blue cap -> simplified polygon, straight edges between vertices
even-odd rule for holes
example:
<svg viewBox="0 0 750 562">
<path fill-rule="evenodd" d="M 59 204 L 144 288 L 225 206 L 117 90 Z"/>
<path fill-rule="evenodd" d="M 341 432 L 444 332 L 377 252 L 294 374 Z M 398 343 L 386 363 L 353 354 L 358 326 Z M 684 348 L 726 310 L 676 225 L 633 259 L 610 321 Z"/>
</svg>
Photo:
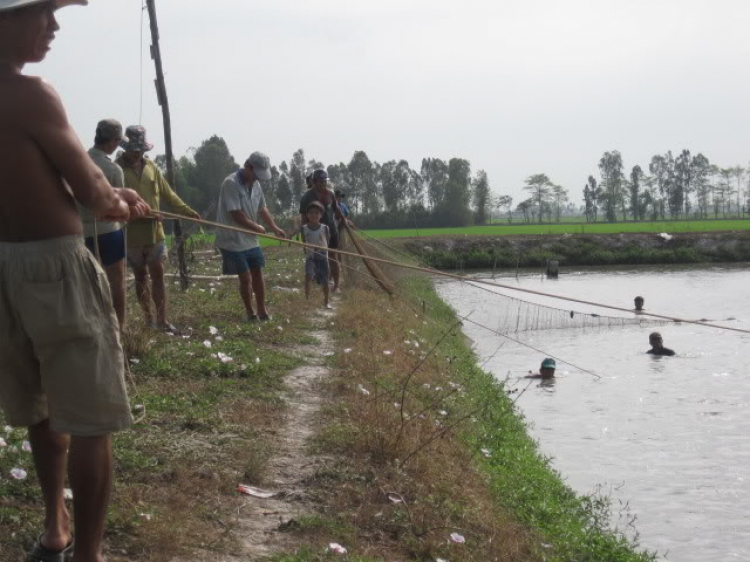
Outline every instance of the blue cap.
<svg viewBox="0 0 750 562">
<path fill-rule="evenodd" d="M 556 368 L 556 363 L 554 359 L 550 358 L 546 358 L 542 361 L 541 368 L 557 369 Z"/>
</svg>

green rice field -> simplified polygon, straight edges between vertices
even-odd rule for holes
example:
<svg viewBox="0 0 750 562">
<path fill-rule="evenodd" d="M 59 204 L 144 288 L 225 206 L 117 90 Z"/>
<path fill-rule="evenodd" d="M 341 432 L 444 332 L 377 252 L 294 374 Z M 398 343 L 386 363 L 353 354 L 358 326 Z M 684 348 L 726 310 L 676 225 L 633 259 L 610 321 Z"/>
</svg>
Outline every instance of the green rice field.
<svg viewBox="0 0 750 562">
<path fill-rule="evenodd" d="M 658 221 L 652 222 L 594 223 L 564 224 L 513 224 L 449 228 L 376 230 L 364 231 L 368 235 L 377 238 L 427 237 L 432 236 L 490 236 L 535 235 L 587 234 L 650 233 L 687 233 L 725 231 L 750 230 L 750 219 L 731 220 Z"/>
</svg>

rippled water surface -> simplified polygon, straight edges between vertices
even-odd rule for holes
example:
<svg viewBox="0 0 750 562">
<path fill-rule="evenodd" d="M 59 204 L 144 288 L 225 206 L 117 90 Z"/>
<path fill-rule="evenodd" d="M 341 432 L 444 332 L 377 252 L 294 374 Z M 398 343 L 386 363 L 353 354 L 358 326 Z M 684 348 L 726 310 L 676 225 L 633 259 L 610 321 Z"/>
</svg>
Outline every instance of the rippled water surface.
<svg viewBox="0 0 750 562">
<path fill-rule="evenodd" d="M 657 326 L 635 326 L 606 330 L 550 330 L 517 334 L 518 340 L 600 375 L 601 379 L 558 361 L 557 379 L 548 386 L 535 381 L 517 403 L 532 424 L 532 433 L 572 488 L 582 493 L 592 493 L 599 485 L 619 503 L 628 504 L 643 546 L 677 562 L 719 562 L 750 559 L 750 335 L 686 324 L 669 323 Z M 545 280 L 540 275 L 498 276 L 497 282 L 630 308 L 635 295 L 645 296 L 647 311 L 683 318 L 713 320 L 724 325 L 750 330 L 750 266 L 699 268 L 667 268 L 590 269 L 565 273 L 557 280 Z M 498 378 L 511 377 L 510 385 L 523 389 L 528 381 L 520 378 L 530 369 L 537 370 L 544 355 L 509 341 L 498 350 L 502 338 L 466 321 L 464 331 L 475 342 L 477 355 Z M 461 314 L 478 323 L 493 327 L 504 310 L 503 299 L 460 282 L 438 281 L 439 293 Z M 666 346 L 678 352 L 674 358 L 647 355 L 649 331 L 661 331 Z M 592 312 L 591 308 L 538 297 L 523 297 L 505 289 L 492 290 L 568 310 Z M 601 314 L 623 315 L 598 309 Z"/>
</svg>

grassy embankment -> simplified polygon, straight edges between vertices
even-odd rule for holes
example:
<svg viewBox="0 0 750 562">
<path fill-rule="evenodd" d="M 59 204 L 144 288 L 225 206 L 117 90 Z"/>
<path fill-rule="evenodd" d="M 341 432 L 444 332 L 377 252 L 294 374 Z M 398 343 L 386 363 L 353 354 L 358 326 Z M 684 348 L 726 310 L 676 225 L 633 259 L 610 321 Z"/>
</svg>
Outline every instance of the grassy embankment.
<svg viewBox="0 0 750 562">
<path fill-rule="evenodd" d="M 694 221 L 669 221 L 613 223 L 602 222 L 578 224 L 542 224 L 526 225 L 521 223 L 509 224 L 497 224 L 490 226 L 478 226 L 455 228 L 396 229 L 394 230 L 368 230 L 367 234 L 376 238 L 401 238 L 441 236 L 445 237 L 460 236 L 509 236 L 532 235 L 591 234 L 646 233 L 687 233 L 741 230 L 750 230 L 750 220 L 699 220 Z"/>
<path fill-rule="evenodd" d="M 653 560 L 650 554 L 637 552 L 637 544 L 609 530 L 608 502 L 604 498 L 575 496 L 539 452 L 513 403 L 520 390 L 502 385 L 478 367 L 452 310 L 439 299 L 428 278 L 409 276 L 398 279 L 399 291 L 395 300 L 373 290 L 360 289 L 346 293 L 337 314 L 337 375 L 325 386 L 329 401 L 318 443 L 318 451 L 334 459 L 313 483 L 313 492 L 323 509 L 319 516 L 303 521 L 296 533 L 308 546 L 297 553 L 274 558 L 274 562 L 314 562 L 328 559 L 318 554 L 332 540 L 365 557 L 349 560 L 378 560 L 523 561 L 616 562 Z M 463 545 L 451 542 L 450 535 L 456 531 L 467 540 Z"/>
<path fill-rule="evenodd" d="M 647 561 L 650 556 L 635 553 L 626 540 L 607 531 L 606 502 L 596 498 L 576 498 L 540 454 L 510 402 L 518 390 L 504 387 L 479 370 L 451 310 L 439 300 L 427 279 L 405 277 L 397 282 L 412 301 L 426 303 L 426 314 L 365 287 L 351 288 L 341 304 L 333 328 L 339 351 L 331 360 L 334 374 L 321 389 L 328 399 L 312 454 L 323 454 L 328 460 L 306 489 L 316 513 L 289 525 L 292 540 L 301 546 L 296 552 L 275 557 L 276 562 L 312 562 L 335 559 L 356 562 L 423 560 L 478 561 Z M 111 561 L 157 561 L 199 548 L 220 553 L 236 552 L 237 509 L 246 500 L 235 493 L 237 483 L 269 485 L 265 462 L 273 452 L 273 438 L 285 409 L 283 375 L 296 363 L 287 352 L 294 343 L 309 342 L 306 319 L 316 312 L 288 288 L 299 288 L 299 250 L 269 250 L 268 284 L 275 322 L 258 326 L 242 324 L 234 282 L 199 282 L 185 295 L 173 291 L 171 320 L 185 329 L 186 338 L 153 333 L 140 326 L 132 303 L 128 356 L 135 359 L 133 404 L 145 406 L 145 417 L 130 431 L 116 436 L 116 482 L 106 537 Z M 20 560 L 41 529 L 41 504 L 29 455 L 21 446 L 21 431 L 2 435 L 11 447 L 0 448 L 0 560 Z M 338 542 L 350 549 L 347 558 L 323 553 L 328 542 Z M 26 481 L 8 478 L 12 467 L 29 471 Z M 195 273 L 216 272 L 216 263 L 194 265 Z M 466 538 L 463 544 L 451 541 L 452 532 Z M 222 363 L 219 351 L 233 359 Z"/>
</svg>

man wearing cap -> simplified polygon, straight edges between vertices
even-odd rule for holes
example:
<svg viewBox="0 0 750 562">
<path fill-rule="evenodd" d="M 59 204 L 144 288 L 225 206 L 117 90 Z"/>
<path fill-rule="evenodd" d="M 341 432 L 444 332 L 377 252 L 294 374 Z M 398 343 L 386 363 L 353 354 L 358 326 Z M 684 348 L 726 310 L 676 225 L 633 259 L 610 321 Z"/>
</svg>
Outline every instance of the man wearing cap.
<svg viewBox="0 0 750 562">
<path fill-rule="evenodd" d="M 267 231 L 259 222 L 264 221 L 278 238 L 286 238 L 285 232 L 277 226 L 267 207 L 260 181 L 271 179 L 270 161 L 267 155 L 254 151 L 245 162 L 243 168 L 229 175 L 223 182 L 221 186 L 217 212 L 217 222 L 229 226 L 238 227 L 263 234 Z M 216 233 L 216 244 L 223 256 L 223 274 L 228 275 L 239 275 L 239 291 L 245 307 L 247 321 L 270 320 L 265 304 L 265 289 L 262 269 L 266 263 L 257 236 L 249 233 L 218 229 Z M 252 298 L 254 292 L 258 313 L 253 309 Z"/>
<path fill-rule="evenodd" d="M 675 352 L 668 348 L 664 347 L 663 342 L 663 338 L 659 332 L 652 332 L 649 337 L 649 342 L 652 348 L 646 352 L 649 354 L 660 356 L 674 356 Z"/>
<path fill-rule="evenodd" d="M 337 221 L 345 221 L 349 226 L 353 225 L 342 213 L 336 201 L 335 195 L 328 187 L 328 175 L 325 169 L 316 169 L 313 173 L 313 188 L 308 190 L 303 196 L 300 203 L 299 211 L 302 225 L 307 224 L 307 210 L 311 202 L 316 201 L 320 202 L 325 210 L 321 219 L 321 223 L 327 225 L 330 231 L 330 237 L 329 250 L 339 249 L 339 231 Z M 331 274 L 334 282 L 333 292 L 338 291 L 340 279 L 340 269 L 338 261 L 338 254 L 334 251 L 329 251 L 329 262 Z"/>
<path fill-rule="evenodd" d="M 102 562 L 103 534 L 112 479 L 111 433 L 129 427 L 131 418 L 123 371 L 124 363 L 117 318 L 114 311 L 105 274 L 84 244 L 82 224 L 76 200 L 104 221 L 124 221 L 149 214 L 150 208 L 132 190 L 114 189 L 87 154 L 68 121 L 61 101 L 54 88 L 42 79 L 23 74 L 24 65 L 43 61 L 59 28 L 55 16 L 56 8 L 84 1 L 46 0 L 0 0 L 0 213 L 0 404 L 9 425 L 28 428 L 33 457 L 45 507 L 44 528 L 29 559 L 62 561 L 73 554 L 71 519 L 63 497 L 66 467 L 73 492 L 76 541 L 74 557 L 76 562 Z"/>
<path fill-rule="evenodd" d="M 93 213 L 80 206 L 86 246 L 95 254 L 103 267 L 109 281 L 114 308 L 121 328 L 125 325 L 125 240 L 121 223 L 97 221 Z M 94 146 L 87 151 L 92 160 L 102 171 L 112 187 L 120 188 L 124 187 L 123 169 L 111 160 L 110 156 L 120 145 L 123 140 L 123 132 L 122 125 L 114 119 L 104 119 L 98 123 L 95 135 Z"/>
<path fill-rule="evenodd" d="M 538 374 L 533 374 L 531 373 L 524 378 L 543 379 L 547 380 L 551 379 L 555 377 L 556 363 L 554 359 L 550 358 L 546 358 L 541 362 L 540 370 Z"/>
<path fill-rule="evenodd" d="M 166 320 L 166 297 L 163 261 L 165 257 L 165 234 L 161 220 L 149 218 L 132 223 L 127 230 L 127 255 L 128 261 L 134 272 L 137 297 L 142 307 L 147 324 L 157 329 L 172 332 L 177 329 Z M 145 157 L 145 153 L 153 149 L 153 145 L 147 141 L 145 128 L 141 126 L 129 126 L 126 131 L 126 140 L 121 143 L 124 152 L 117 162 L 123 168 L 126 187 L 134 189 L 156 212 L 164 205 L 168 206 L 174 213 L 193 218 L 200 218 L 199 214 L 182 201 L 172 189 L 155 163 Z M 156 323 L 154 323 L 150 305 L 152 297 L 156 308 Z M 147 283 L 150 276 L 151 286 Z"/>
</svg>

